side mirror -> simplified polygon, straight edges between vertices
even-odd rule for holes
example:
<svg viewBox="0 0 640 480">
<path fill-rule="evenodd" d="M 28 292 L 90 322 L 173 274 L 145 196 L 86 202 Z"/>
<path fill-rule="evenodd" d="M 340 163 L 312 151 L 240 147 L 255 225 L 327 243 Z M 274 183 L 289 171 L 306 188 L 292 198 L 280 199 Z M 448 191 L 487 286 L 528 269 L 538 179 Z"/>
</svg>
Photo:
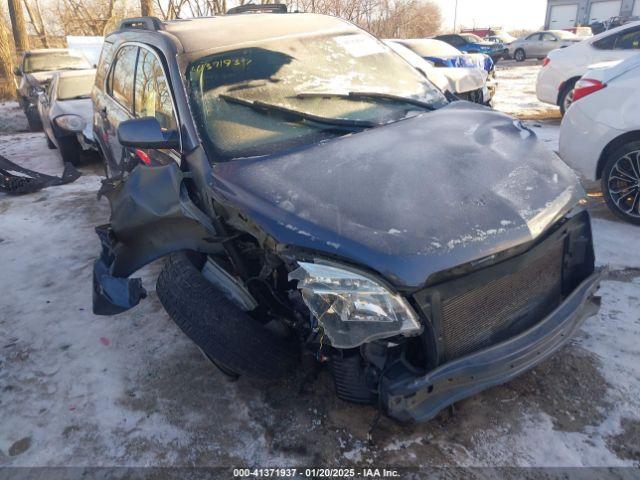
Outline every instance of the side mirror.
<svg viewBox="0 0 640 480">
<path fill-rule="evenodd" d="M 14 75 L 19 77 L 22 76 L 22 72 L 19 67 L 14 67 L 13 72 Z"/>
<path fill-rule="evenodd" d="M 141 118 L 127 120 L 120 123 L 117 132 L 119 141 L 122 146 L 127 147 L 146 149 L 179 149 L 180 145 L 178 132 L 174 130 L 170 131 L 163 131 L 157 119 L 153 117 L 145 117 Z"/>
</svg>

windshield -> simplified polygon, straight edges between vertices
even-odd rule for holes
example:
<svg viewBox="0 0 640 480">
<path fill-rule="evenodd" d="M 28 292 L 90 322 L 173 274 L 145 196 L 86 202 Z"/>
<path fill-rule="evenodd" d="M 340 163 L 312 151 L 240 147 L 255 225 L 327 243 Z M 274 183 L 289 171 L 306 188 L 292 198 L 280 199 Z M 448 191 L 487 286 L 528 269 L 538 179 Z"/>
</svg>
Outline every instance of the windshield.
<svg viewBox="0 0 640 480">
<path fill-rule="evenodd" d="M 31 55 L 25 56 L 24 67 L 24 72 L 27 73 L 72 69 L 90 69 L 92 67 L 86 58 L 66 52 L 59 52 L 55 53 L 51 53 Z"/>
<path fill-rule="evenodd" d="M 422 57 L 447 57 L 461 55 L 461 52 L 456 48 L 442 41 L 438 40 L 424 39 L 426 40 L 399 40 L 398 43 L 402 44 L 417 54 Z"/>
<path fill-rule="evenodd" d="M 554 31 L 553 33 L 562 40 L 581 40 L 578 36 L 571 32 L 567 31 Z"/>
<path fill-rule="evenodd" d="M 193 60 L 189 65 L 187 75 L 197 122 L 209 148 L 214 149 L 216 160 L 263 155 L 395 121 L 442 106 L 447 103 L 442 93 L 423 76 L 381 42 L 365 33 L 350 32 L 324 33 L 256 42 L 253 46 L 204 56 Z"/>
<path fill-rule="evenodd" d="M 461 35 L 467 42 L 472 43 L 483 43 L 483 40 L 478 36 L 474 34 L 465 34 Z"/>
<path fill-rule="evenodd" d="M 95 74 L 65 77 L 60 77 L 58 81 L 57 94 L 58 100 L 66 100 L 80 98 L 86 98 L 90 96 L 95 79 Z"/>
</svg>

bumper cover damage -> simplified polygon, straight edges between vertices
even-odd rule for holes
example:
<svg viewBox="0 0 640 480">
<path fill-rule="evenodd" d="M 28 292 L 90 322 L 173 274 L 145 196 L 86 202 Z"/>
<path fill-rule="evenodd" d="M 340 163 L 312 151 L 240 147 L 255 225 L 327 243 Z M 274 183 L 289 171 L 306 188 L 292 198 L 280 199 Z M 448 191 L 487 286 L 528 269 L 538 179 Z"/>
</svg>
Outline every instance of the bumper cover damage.
<svg viewBox="0 0 640 480">
<path fill-rule="evenodd" d="M 407 376 L 393 379 L 383 378 L 381 388 L 381 400 L 389 415 L 401 421 L 425 421 L 432 418 L 441 410 L 451 404 L 493 386 L 507 382 L 535 366 L 553 354 L 568 341 L 587 318 L 597 313 L 600 303 L 600 298 L 594 294 L 605 271 L 600 269 L 587 278 L 551 313 L 533 327 L 512 339 L 445 364 L 423 376 Z"/>
</svg>

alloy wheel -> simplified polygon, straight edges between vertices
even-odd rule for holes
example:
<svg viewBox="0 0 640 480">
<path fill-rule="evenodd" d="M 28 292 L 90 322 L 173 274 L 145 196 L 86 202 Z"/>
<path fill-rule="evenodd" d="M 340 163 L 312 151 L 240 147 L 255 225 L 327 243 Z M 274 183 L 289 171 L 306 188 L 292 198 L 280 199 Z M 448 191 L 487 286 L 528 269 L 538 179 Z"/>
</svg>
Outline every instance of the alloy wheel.
<svg viewBox="0 0 640 480">
<path fill-rule="evenodd" d="M 626 154 L 618 159 L 611 169 L 607 181 L 608 192 L 612 201 L 621 212 L 631 217 L 640 219 L 640 149 Z"/>
</svg>

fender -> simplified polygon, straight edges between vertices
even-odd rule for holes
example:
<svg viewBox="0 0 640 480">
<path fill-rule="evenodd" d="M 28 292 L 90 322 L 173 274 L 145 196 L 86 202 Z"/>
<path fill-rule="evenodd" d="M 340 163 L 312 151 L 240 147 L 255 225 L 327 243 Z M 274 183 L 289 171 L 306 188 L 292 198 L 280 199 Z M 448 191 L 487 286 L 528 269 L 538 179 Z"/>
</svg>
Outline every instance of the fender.
<svg viewBox="0 0 640 480">
<path fill-rule="evenodd" d="M 182 172 L 176 163 L 158 167 L 136 166 L 127 176 L 104 180 L 98 195 L 108 197 L 111 208 L 110 223 L 95 228 L 103 246 L 101 254 L 94 264 L 93 279 L 93 313 L 100 315 L 113 315 L 127 310 L 138 304 L 141 299 L 147 297 L 140 278 L 127 278 L 133 273 L 149 263 L 170 253 L 182 250 L 191 250 L 211 254 L 223 251 L 222 241 L 208 216 L 193 203 L 189 196 L 184 180 L 191 177 L 188 173 Z"/>
</svg>

